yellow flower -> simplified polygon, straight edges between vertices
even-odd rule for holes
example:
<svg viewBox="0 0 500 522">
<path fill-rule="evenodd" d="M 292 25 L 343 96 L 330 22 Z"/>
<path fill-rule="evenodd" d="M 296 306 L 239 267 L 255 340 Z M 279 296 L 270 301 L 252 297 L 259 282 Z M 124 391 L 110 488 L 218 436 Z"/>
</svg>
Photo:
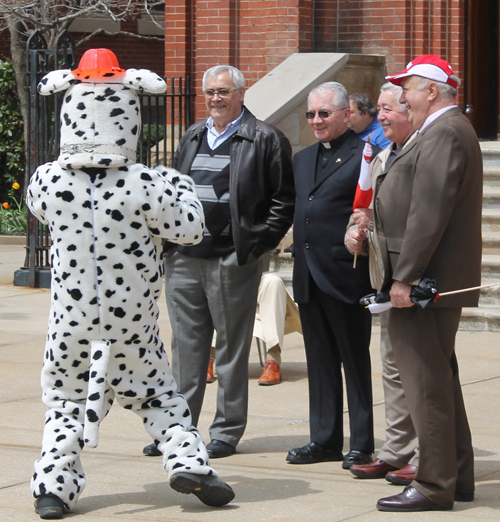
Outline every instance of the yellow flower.
<svg viewBox="0 0 500 522">
<path fill-rule="evenodd" d="M 4 209 L 7 209 L 5 210 L 9 209 L 10 206 L 8 202 L 4 202 L 2 205 Z"/>
<path fill-rule="evenodd" d="M 20 187 L 19 183 L 15 182 L 14 182 L 12 186 L 12 188 L 16 190 L 20 188 Z"/>
</svg>

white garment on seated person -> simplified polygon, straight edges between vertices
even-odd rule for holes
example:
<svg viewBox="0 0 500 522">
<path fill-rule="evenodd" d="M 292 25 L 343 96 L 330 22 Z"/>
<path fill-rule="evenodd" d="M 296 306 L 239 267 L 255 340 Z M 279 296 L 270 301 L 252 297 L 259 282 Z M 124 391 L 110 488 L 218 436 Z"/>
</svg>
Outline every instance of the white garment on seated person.
<svg viewBox="0 0 500 522">
<path fill-rule="evenodd" d="M 275 272 L 267 272 L 263 274 L 259 287 L 257 310 L 253 334 L 264 342 L 269 349 L 268 356 L 273 359 L 281 365 L 280 348 L 283 344 L 284 335 L 296 331 L 302 333 L 298 308 L 288 293 L 282 279 Z M 277 349 L 273 350 L 277 345 Z"/>
</svg>

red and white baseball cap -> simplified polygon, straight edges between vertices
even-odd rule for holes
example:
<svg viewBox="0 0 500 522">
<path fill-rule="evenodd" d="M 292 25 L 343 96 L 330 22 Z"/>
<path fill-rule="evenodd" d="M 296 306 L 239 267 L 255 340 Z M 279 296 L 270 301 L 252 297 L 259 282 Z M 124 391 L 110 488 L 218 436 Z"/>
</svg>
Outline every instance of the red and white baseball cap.
<svg viewBox="0 0 500 522">
<path fill-rule="evenodd" d="M 454 73 L 450 64 L 436 55 L 426 54 L 428 55 L 422 55 L 409 62 L 403 72 L 392 75 L 386 77 L 387 80 L 396 85 L 401 86 L 403 79 L 413 75 L 417 75 L 432 80 L 448 84 L 457 89 L 459 84 L 449 76 L 454 75 Z"/>
</svg>

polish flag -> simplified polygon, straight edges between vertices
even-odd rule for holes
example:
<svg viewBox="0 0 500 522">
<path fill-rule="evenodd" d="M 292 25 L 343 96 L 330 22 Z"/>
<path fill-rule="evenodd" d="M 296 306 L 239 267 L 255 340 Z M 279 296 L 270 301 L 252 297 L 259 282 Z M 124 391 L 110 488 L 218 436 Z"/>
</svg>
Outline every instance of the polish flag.
<svg viewBox="0 0 500 522">
<path fill-rule="evenodd" d="M 354 200 L 353 205 L 353 211 L 358 208 L 369 208 L 373 195 L 372 183 L 370 173 L 370 168 L 369 168 L 373 153 L 372 147 L 368 140 L 365 144 L 363 151 L 363 157 L 361 163 L 359 177 Z"/>
</svg>

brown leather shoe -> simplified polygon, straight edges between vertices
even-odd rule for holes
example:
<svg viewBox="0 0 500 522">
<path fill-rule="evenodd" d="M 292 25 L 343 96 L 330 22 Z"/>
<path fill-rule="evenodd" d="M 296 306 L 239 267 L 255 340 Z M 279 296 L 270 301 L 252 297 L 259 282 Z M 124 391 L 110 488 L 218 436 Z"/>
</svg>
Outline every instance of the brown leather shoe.
<svg viewBox="0 0 500 522">
<path fill-rule="evenodd" d="M 361 479 L 373 479 L 384 478 L 388 472 L 393 471 L 399 469 L 377 458 L 370 463 L 362 465 L 352 465 L 349 470 L 357 477 Z"/>
<path fill-rule="evenodd" d="M 418 467 L 410 464 L 399 470 L 387 473 L 385 477 L 387 481 L 397 485 L 410 485 L 414 478 Z"/>
<path fill-rule="evenodd" d="M 393 496 L 380 499 L 377 503 L 376 507 L 381 511 L 404 512 L 451 510 L 453 507 L 446 507 L 433 502 L 412 486 L 407 486 L 402 493 Z"/>
<path fill-rule="evenodd" d="M 265 367 L 261 376 L 257 382 L 261 385 L 273 385 L 281 383 L 282 379 L 280 367 L 274 360 L 267 360 Z"/>
<path fill-rule="evenodd" d="M 216 379 L 214 373 L 214 362 L 215 362 L 214 358 L 210 357 L 207 373 L 207 383 L 213 383 Z"/>
</svg>

